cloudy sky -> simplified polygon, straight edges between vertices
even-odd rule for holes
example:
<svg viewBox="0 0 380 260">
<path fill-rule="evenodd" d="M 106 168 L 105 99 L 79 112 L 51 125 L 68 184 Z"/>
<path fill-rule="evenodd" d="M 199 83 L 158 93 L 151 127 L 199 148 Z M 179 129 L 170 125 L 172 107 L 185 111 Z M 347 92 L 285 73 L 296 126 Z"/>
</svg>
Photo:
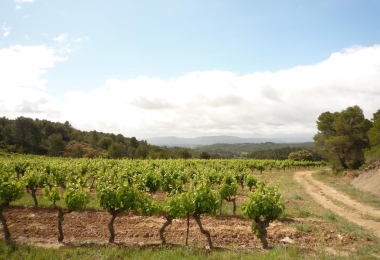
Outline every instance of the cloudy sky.
<svg viewBox="0 0 380 260">
<path fill-rule="evenodd" d="M 62 122 L 68 120 L 76 129 L 118 133 L 140 139 L 165 136 L 192 137 L 214 135 L 233 135 L 243 137 L 293 136 L 312 137 L 316 132 L 316 118 L 324 111 L 340 111 L 352 105 L 359 105 L 369 120 L 380 106 L 380 2 L 376 0 L 357 1 L 343 0 L 306 1 L 302 0 L 245 1 L 209 0 L 159 0 L 155 1 L 97 0 L 0 0 L 0 115 L 12 119 L 22 116 Z"/>
</svg>

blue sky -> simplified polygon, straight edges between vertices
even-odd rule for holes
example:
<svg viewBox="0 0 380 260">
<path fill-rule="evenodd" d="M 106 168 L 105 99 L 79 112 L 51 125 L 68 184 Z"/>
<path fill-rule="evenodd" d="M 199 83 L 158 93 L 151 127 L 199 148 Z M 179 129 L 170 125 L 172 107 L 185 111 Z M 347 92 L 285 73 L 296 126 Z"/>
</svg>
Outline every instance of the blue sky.
<svg viewBox="0 0 380 260">
<path fill-rule="evenodd" d="M 78 129 L 120 133 L 140 138 L 174 135 L 182 137 L 225 134 L 249 137 L 298 135 L 312 137 L 316 132 L 315 122 L 318 115 L 325 111 L 340 111 L 352 105 L 359 105 L 369 119 L 380 106 L 380 1 L 146 1 L 127 1 L 17 0 L 1 0 L 0 8 L 0 115 L 12 118 L 22 116 L 59 121 L 69 120 Z"/>
</svg>

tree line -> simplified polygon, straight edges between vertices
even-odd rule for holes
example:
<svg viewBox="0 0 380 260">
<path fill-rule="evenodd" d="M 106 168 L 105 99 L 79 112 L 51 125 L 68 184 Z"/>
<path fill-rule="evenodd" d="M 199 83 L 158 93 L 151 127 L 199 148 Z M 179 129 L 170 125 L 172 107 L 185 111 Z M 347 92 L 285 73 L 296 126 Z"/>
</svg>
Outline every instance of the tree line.
<svg viewBox="0 0 380 260">
<path fill-rule="evenodd" d="M 303 156 L 304 160 L 315 161 L 321 161 L 323 158 L 311 147 L 307 146 L 301 147 L 288 146 L 284 147 L 265 150 L 254 151 L 247 154 L 247 157 L 251 159 L 265 159 L 284 160 L 289 159 L 293 160 L 295 158 L 289 158 L 294 156 L 296 154 L 302 153 L 306 156 Z"/>
<path fill-rule="evenodd" d="M 67 121 L 65 123 L 53 122 L 46 120 L 34 119 L 21 116 L 14 119 L 9 119 L 5 117 L 0 118 L 0 150 L 13 153 L 60 156 L 79 158 L 83 157 L 92 158 L 97 157 L 120 158 L 126 157 L 131 158 L 170 158 L 172 155 L 160 147 L 150 145 L 144 140 L 137 140 L 136 137 L 125 137 L 120 134 L 106 133 L 95 131 L 83 131 L 76 129 Z"/>
<path fill-rule="evenodd" d="M 99 158 L 97 157 L 116 159 L 120 158 L 141 159 L 161 159 L 180 158 L 184 159 L 195 158 L 207 159 L 214 158 L 226 158 L 222 155 L 193 149 L 188 149 L 181 147 L 162 147 L 149 144 L 144 140 L 137 140 L 136 137 L 126 137 L 121 134 L 105 133 L 94 130 L 92 131 L 83 131 L 76 129 L 67 121 L 63 123 L 46 120 L 34 119 L 21 116 L 14 119 L 9 119 L 5 117 L 0 117 L 0 151 L 11 153 L 29 154 L 55 156 L 60 156 L 76 158 Z"/>
<path fill-rule="evenodd" d="M 212 159 L 242 158 L 261 159 L 288 159 L 289 154 L 296 151 L 307 150 L 313 154 L 313 160 L 319 160 L 318 154 L 312 149 L 312 143 L 294 144 L 282 144 L 268 143 L 228 145 L 224 144 L 219 144 L 194 148 L 174 147 L 161 147 L 149 144 L 144 140 L 137 140 L 136 137 L 126 137 L 121 134 L 105 133 L 94 130 L 92 131 L 83 131 L 76 129 L 67 121 L 63 123 L 46 120 L 34 119 L 21 116 L 14 119 L 9 119 L 5 117 L 0 117 L 0 151 L 14 153 L 69 157 L 76 158 L 93 158 L 98 157 L 115 159 L 120 158 L 143 159 L 161 159 L 178 158 L 187 159 L 191 158 Z"/>
<path fill-rule="evenodd" d="M 193 155 L 198 153 L 205 152 L 209 153 L 211 156 L 211 158 L 239 158 L 262 159 L 274 159 L 276 160 L 287 159 L 290 153 L 295 151 L 306 150 L 310 151 L 313 155 L 314 160 L 322 160 L 321 156 L 316 152 L 313 146 L 313 142 L 291 143 L 284 143 L 264 142 L 259 143 L 238 143 L 234 144 L 220 143 L 210 145 L 200 146 L 196 147 L 191 151 Z"/>
</svg>

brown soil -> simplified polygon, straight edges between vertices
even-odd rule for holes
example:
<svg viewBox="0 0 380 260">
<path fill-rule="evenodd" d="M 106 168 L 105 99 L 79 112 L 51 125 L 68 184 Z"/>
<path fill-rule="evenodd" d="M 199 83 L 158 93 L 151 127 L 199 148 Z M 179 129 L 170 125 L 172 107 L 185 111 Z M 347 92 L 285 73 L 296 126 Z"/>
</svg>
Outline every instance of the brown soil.
<svg viewBox="0 0 380 260">
<path fill-rule="evenodd" d="M 67 214 L 63 223 L 64 243 L 57 243 L 58 232 L 57 227 L 57 211 L 51 208 L 18 207 L 12 206 L 4 211 L 13 240 L 19 243 L 55 248 L 63 246 L 88 246 L 108 244 L 109 233 L 107 227 L 111 215 L 107 211 L 85 210 Z M 279 240 L 287 237 L 300 247 L 309 250 L 317 247 L 322 239 L 327 247 L 337 245 L 350 248 L 359 242 L 357 238 L 352 238 L 348 235 L 339 234 L 331 224 L 315 219 L 288 219 L 271 223 L 268 229 L 268 241 L 270 246 L 285 244 Z M 251 230 L 252 221 L 240 217 L 222 216 L 211 217 L 203 215 L 202 220 L 204 228 L 210 231 L 214 245 L 220 248 L 243 251 L 248 250 L 261 250 L 262 246 L 259 240 L 255 238 Z M 131 212 L 126 215 L 121 215 L 116 218 L 114 227 L 116 232 L 115 245 L 145 247 L 157 246 L 161 244 L 158 231 L 166 219 L 158 216 L 150 217 L 137 216 Z M 186 217 L 175 221 L 166 229 L 165 236 L 169 244 L 184 246 L 186 237 Z M 202 248 L 207 245 L 206 237 L 201 234 L 195 221 L 191 218 L 190 225 L 189 243 Z M 314 232 L 303 232 L 296 229 L 296 225 L 308 225 L 313 228 L 323 226 L 325 230 L 317 236 Z M 368 243 L 364 238 L 362 243 Z M 3 232 L 1 227 L 0 232 Z"/>
<path fill-rule="evenodd" d="M 375 195 L 380 196 L 380 162 L 378 162 L 371 165 L 367 168 L 361 172 L 360 172 L 356 178 L 352 180 L 352 185 L 357 188 L 371 193 Z"/>
<path fill-rule="evenodd" d="M 340 193 L 333 188 L 311 177 L 312 171 L 306 171 L 304 172 L 297 172 L 294 176 L 295 180 L 304 186 L 308 194 L 317 202 L 325 208 L 330 210 L 349 221 L 365 228 L 370 231 L 375 235 L 380 238 L 380 222 L 374 221 L 368 218 L 368 216 L 380 219 L 380 211 L 372 207 L 359 202 L 352 199 L 347 196 Z"/>
</svg>

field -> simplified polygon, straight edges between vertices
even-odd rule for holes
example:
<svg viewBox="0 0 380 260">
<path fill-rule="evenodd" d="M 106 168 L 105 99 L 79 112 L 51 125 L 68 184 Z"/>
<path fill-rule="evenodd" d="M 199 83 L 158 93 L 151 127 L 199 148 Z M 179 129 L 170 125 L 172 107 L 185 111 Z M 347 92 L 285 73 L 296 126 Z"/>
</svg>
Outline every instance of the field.
<svg viewBox="0 0 380 260">
<path fill-rule="evenodd" d="M 89 202 L 84 209 L 74 211 L 65 215 L 62 227 L 65 236 L 61 244 L 57 240 L 58 233 L 57 222 L 58 211 L 42 193 L 40 186 L 36 191 L 39 206 L 35 207 L 31 195 L 27 193 L 3 210 L 11 235 L 11 241 L 0 240 L 0 259 L 47 259 L 53 257 L 57 259 L 123 259 L 127 258 L 140 259 L 197 259 L 201 258 L 218 259 L 303 259 L 309 258 L 320 259 L 376 259 L 380 258 L 379 239 L 380 216 L 376 215 L 380 207 L 380 199 L 369 194 L 362 194 L 357 189 L 354 193 L 346 191 L 352 188 L 345 177 L 335 175 L 317 165 L 285 164 L 278 162 L 262 162 L 246 160 L 176 160 L 174 161 L 144 161 L 126 162 L 140 171 L 139 177 L 147 172 L 153 173 L 155 168 L 163 176 L 169 173 L 181 179 L 181 172 L 190 177 L 183 179 L 183 191 L 191 190 L 189 184 L 201 174 L 215 181 L 212 188 L 217 190 L 225 176 L 231 174 L 236 175 L 253 176 L 257 179 L 278 187 L 281 194 L 285 209 L 280 218 L 270 223 L 267 236 L 269 248 L 264 250 L 260 241 L 251 231 L 252 220 L 244 218 L 240 207 L 248 200 L 250 192 L 247 186 L 238 185 L 236 197 L 237 209 L 235 216 L 232 211 L 232 203 L 224 201 L 220 215 L 219 209 L 213 214 L 201 214 L 203 228 L 210 232 L 214 248 L 209 250 L 206 236 L 201 233 L 195 219 L 190 217 L 190 226 L 187 247 L 186 242 L 187 220 L 186 216 L 177 218 L 165 229 L 166 246 L 162 246 L 159 231 L 166 220 L 162 213 L 152 214 L 141 214 L 136 210 L 129 210 L 117 215 L 114 223 L 115 237 L 114 243 L 108 243 L 110 233 L 107 226 L 112 216 L 98 203 L 96 189 L 92 189 Z M 86 165 L 86 187 L 99 180 L 94 174 L 108 174 L 108 168 L 117 169 L 123 161 L 95 161 L 68 160 L 56 161 L 49 158 L 24 158 L 2 158 L 1 163 L 8 166 L 17 162 L 47 162 L 51 165 L 63 167 L 67 171 L 67 165 L 75 165 L 76 169 L 84 174 L 82 165 Z M 165 191 L 161 178 L 161 188 L 152 195 L 154 201 L 165 202 L 170 195 Z M 345 199 L 339 199 L 343 195 L 355 200 L 355 206 L 345 205 Z M 328 191 L 338 184 L 348 188 Z M 65 205 L 61 199 L 56 205 L 64 209 Z M 325 180 L 335 185 L 329 186 L 321 186 Z M 370 204 L 370 209 L 363 212 L 360 208 Z M 350 218 L 352 214 L 357 214 L 357 221 Z M 123 165 L 124 172 L 131 169 Z M 259 168 L 260 162 L 265 168 Z M 316 177 L 320 182 L 315 182 Z"/>
</svg>

